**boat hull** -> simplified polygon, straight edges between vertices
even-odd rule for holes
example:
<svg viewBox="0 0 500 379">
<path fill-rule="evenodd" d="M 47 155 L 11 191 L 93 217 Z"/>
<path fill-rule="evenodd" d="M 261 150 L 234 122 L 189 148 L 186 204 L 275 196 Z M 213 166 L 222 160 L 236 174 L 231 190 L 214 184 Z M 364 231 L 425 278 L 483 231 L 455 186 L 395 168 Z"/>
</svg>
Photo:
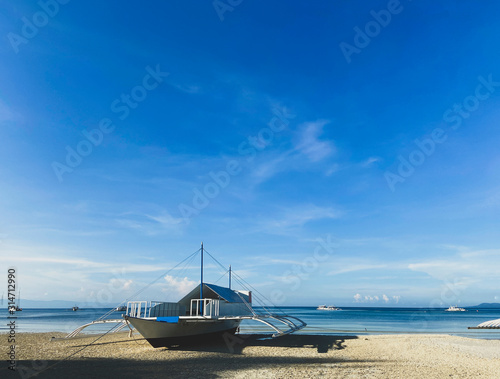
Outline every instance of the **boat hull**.
<svg viewBox="0 0 500 379">
<path fill-rule="evenodd" d="M 130 322 L 145 339 L 154 347 L 163 347 L 175 345 L 203 342 L 213 342 L 223 339 L 225 334 L 234 334 L 239 326 L 241 320 L 180 320 L 176 323 L 171 323 L 147 319 L 126 316 L 125 319 Z"/>
</svg>

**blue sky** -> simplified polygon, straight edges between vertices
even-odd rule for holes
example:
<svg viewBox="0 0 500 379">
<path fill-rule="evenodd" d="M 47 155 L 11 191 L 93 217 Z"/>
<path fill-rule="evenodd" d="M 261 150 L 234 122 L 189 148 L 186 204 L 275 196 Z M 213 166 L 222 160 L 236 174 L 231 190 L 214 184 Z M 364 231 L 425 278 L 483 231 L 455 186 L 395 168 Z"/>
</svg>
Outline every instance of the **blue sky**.
<svg viewBox="0 0 500 379">
<path fill-rule="evenodd" d="M 500 184 L 498 144 L 500 107 L 499 4 L 493 1 L 474 2 L 378 1 L 354 5 L 352 1 L 312 2 L 240 1 L 110 2 L 46 1 L 2 2 L 0 60 L 0 253 L 5 281 L 7 267 L 16 266 L 23 298 L 119 303 L 204 244 L 205 248 L 279 305 L 306 305 L 441 306 L 500 301 L 498 285 Z M 161 279 L 147 294 L 175 299 L 198 280 L 195 261 L 189 269 Z M 220 276 L 208 266 L 206 279 L 214 281 Z"/>
</svg>

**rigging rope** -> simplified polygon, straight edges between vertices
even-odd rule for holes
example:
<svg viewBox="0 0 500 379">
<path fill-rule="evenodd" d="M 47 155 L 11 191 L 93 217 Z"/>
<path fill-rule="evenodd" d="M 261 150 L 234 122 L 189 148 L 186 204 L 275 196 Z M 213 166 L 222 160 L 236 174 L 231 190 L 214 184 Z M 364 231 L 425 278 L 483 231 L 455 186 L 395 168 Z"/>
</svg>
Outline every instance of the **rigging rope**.
<svg viewBox="0 0 500 379">
<path fill-rule="evenodd" d="M 173 270 L 188 260 L 190 260 L 189 263 L 190 263 L 201 249 L 199 249 L 193 253 L 177 264 L 165 272 L 161 275 L 128 298 L 120 303 L 119 306 L 127 302 L 131 299 L 139 295 Z M 121 324 L 117 324 L 102 334 L 97 338 L 88 344 L 84 346 L 80 349 L 71 354 L 66 357 L 32 376 L 36 376 L 41 373 L 68 359 L 92 345 L 106 335 L 113 332 L 113 330 Z M 116 307 L 107 312 L 96 320 L 101 320 L 108 316 L 115 311 Z"/>
<path fill-rule="evenodd" d="M 118 306 L 120 306 L 126 303 L 143 292 L 150 287 L 169 273 L 185 262 L 189 259 L 193 259 L 201 249 L 199 249 L 193 253 L 177 264 L 162 274 L 154 280 L 120 303 Z M 98 319 L 99 320 L 101 320 L 108 316 L 115 311 L 116 308 L 113 308 Z"/>
<path fill-rule="evenodd" d="M 259 291 L 252 286 L 241 277 L 232 270 L 232 272 L 236 280 L 243 288 L 250 289 L 260 295 L 258 296 L 254 296 L 256 301 L 261 304 L 262 308 L 269 314 L 273 313 L 268 309 L 263 301 L 258 297 L 260 296 L 270 304 L 278 311 L 284 315 L 286 314 L 282 309 L 276 306 L 273 302 L 268 299 Z M 208 254 L 222 269 L 226 270 L 224 266 L 204 248 L 204 252 Z"/>
</svg>

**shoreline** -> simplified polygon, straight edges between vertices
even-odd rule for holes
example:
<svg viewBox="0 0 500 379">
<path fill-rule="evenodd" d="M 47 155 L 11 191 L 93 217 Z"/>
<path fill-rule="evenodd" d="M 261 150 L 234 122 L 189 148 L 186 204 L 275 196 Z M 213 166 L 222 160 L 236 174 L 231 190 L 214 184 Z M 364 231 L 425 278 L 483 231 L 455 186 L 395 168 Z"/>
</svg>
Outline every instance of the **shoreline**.
<svg viewBox="0 0 500 379">
<path fill-rule="evenodd" d="M 16 337 L 16 356 L 19 373 L 8 371 L 14 378 L 22 372 L 22 378 L 36 373 L 36 378 L 55 378 L 62 377 L 85 378 L 98 376 L 102 378 L 135 375 L 154 378 L 203 376 L 208 378 L 299 377 L 311 378 L 323 375 L 329 377 L 363 377 L 382 378 L 423 376 L 433 378 L 449 377 L 472 378 L 478 377 L 495 378 L 500 370 L 500 340 L 476 339 L 438 334 L 418 334 L 335 336 L 297 334 L 284 336 L 274 339 L 263 340 L 254 335 L 237 335 L 225 343 L 200 346 L 184 346 L 169 348 L 153 348 L 138 334 L 128 339 L 128 331 L 103 336 L 91 346 L 84 347 L 96 339 L 99 335 L 82 335 L 75 339 L 61 339 L 50 341 L 51 337 L 63 338 L 65 333 L 49 333 L 19 333 Z M 7 334 L 0 335 L 2 352 L 8 350 Z"/>
</svg>

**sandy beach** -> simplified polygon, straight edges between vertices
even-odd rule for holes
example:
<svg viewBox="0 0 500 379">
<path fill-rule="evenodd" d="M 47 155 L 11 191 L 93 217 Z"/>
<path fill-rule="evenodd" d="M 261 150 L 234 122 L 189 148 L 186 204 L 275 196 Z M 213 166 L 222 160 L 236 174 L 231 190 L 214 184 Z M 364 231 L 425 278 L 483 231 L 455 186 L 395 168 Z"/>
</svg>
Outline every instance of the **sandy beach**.
<svg viewBox="0 0 500 379">
<path fill-rule="evenodd" d="M 87 336 L 71 340 L 56 340 L 50 341 L 51 337 L 63 337 L 62 333 L 26 333 L 17 335 L 16 347 L 17 373 L 6 369 L 9 363 L 3 358 L 3 373 L 9 373 L 8 377 L 65 378 L 115 377 L 182 378 L 196 377 L 217 378 L 313 378 L 322 376 L 332 378 L 414 378 L 418 377 L 437 378 L 498 378 L 500 371 L 500 340 L 481 340 L 443 335 L 385 335 L 346 337 L 303 335 L 292 335 L 270 340 L 263 340 L 256 336 L 237 337 L 226 343 L 201 346 L 187 346 L 154 349 L 138 335 L 129 338 L 127 333 L 104 336 L 92 345 L 84 348 L 98 336 Z M 1 335 L 2 357 L 8 349 L 7 335 Z"/>
</svg>

